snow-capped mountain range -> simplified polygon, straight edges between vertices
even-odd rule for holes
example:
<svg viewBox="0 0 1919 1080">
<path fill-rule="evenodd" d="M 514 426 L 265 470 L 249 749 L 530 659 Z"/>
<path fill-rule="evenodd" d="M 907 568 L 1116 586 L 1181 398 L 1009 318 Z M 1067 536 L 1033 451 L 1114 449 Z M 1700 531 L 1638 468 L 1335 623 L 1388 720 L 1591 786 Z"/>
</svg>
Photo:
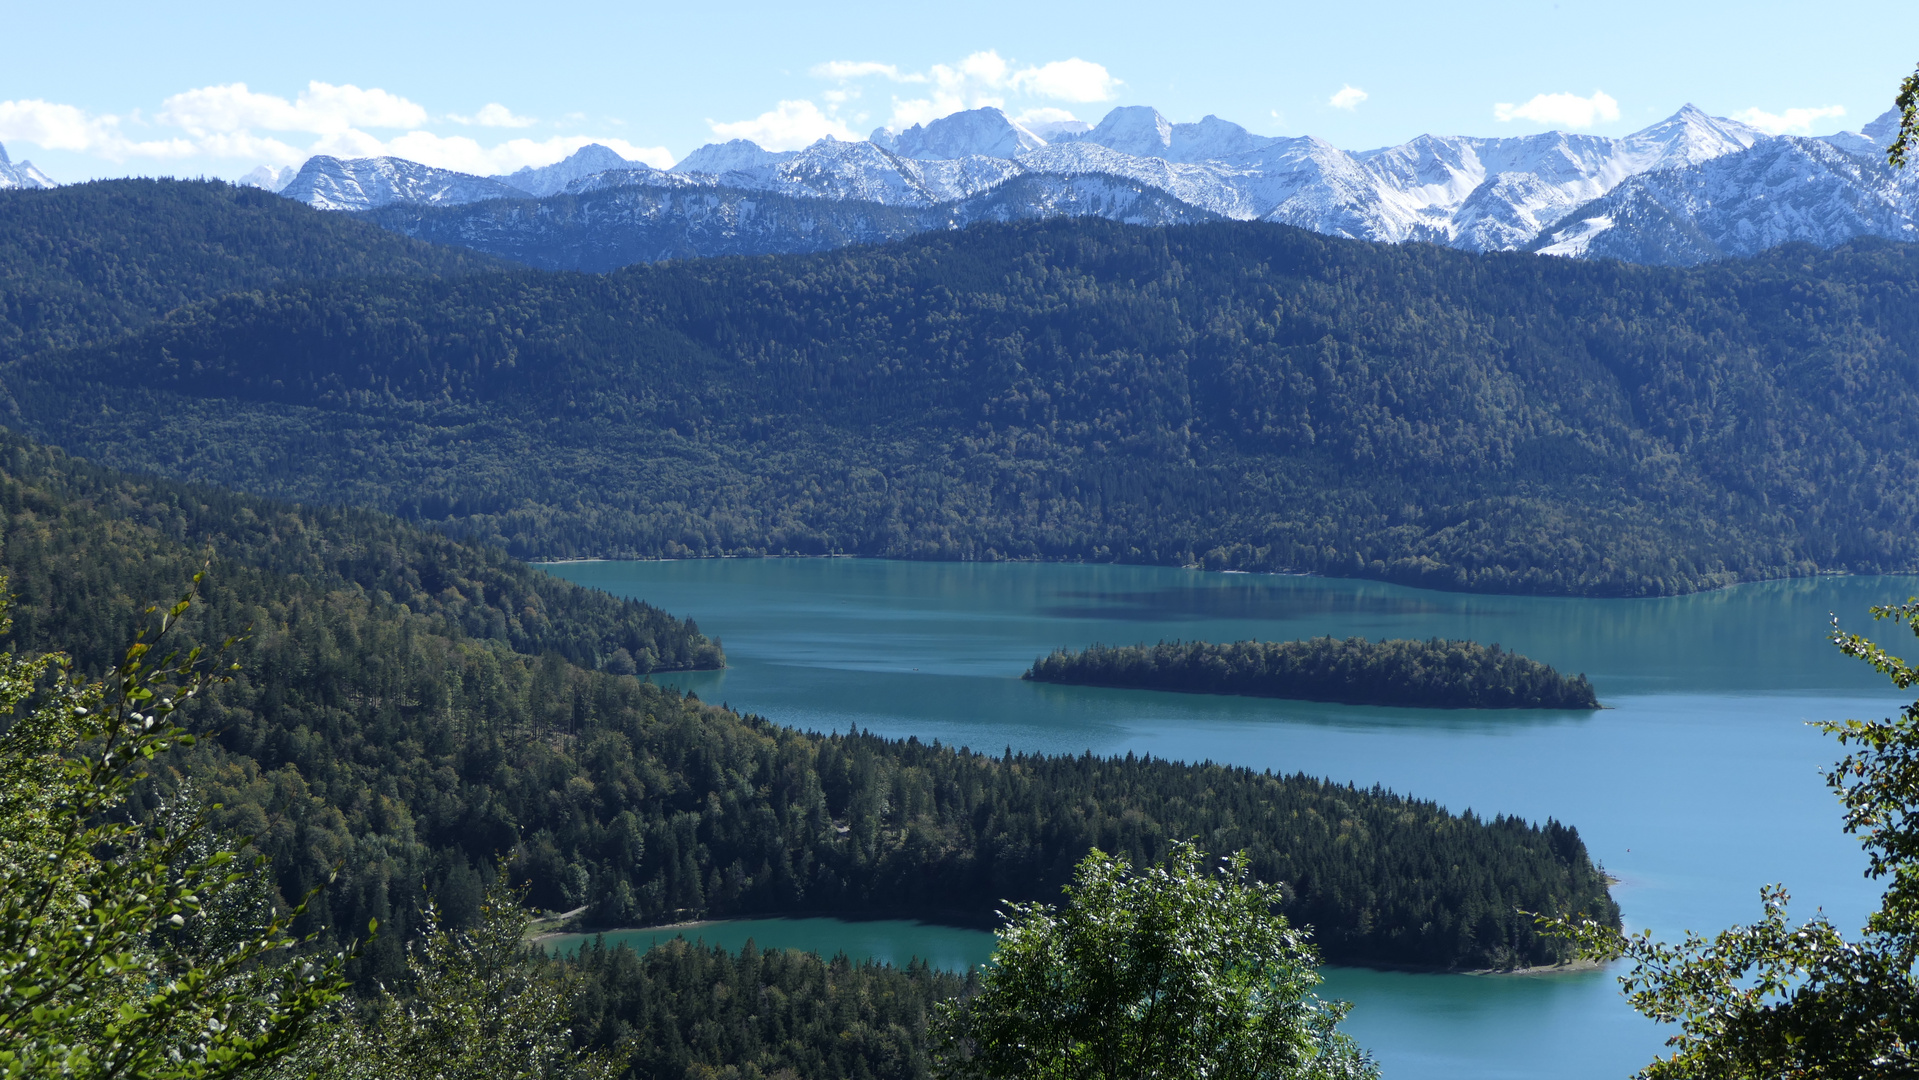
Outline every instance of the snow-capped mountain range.
<svg viewBox="0 0 1919 1080">
<path fill-rule="evenodd" d="M 1176 124 L 1149 107 L 1117 107 L 1092 127 L 1078 121 L 1025 126 L 995 108 L 974 109 L 857 142 L 825 139 L 799 151 L 770 151 L 742 139 L 702 146 L 669 170 L 654 169 L 594 144 L 553 165 L 484 178 L 393 158 L 310 158 L 299 170 L 261 168 L 243 180 L 322 209 L 371 213 L 390 227 L 501 253 L 538 251 L 540 265 L 604 266 L 610 259 L 803 250 L 979 221 L 1092 213 L 1129 220 L 1261 219 L 1362 240 L 1431 242 L 1472 251 L 1514 250 L 1676 265 L 1751 253 L 1794 239 L 1829 245 L 1862 235 L 1919 240 L 1919 167 L 1898 173 L 1883 165 L 1884 148 L 1899 126 L 1893 112 L 1860 130 L 1813 139 L 1773 136 L 1690 107 L 1623 139 L 1555 132 L 1511 138 L 1423 136 L 1398 146 L 1351 153 L 1313 137 L 1266 137 L 1216 117 Z M 755 194 L 828 204 L 754 205 Z M 528 199 L 551 206 L 510 210 L 493 204 Z M 0 152 L 0 188 L 13 175 Z"/>
</svg>

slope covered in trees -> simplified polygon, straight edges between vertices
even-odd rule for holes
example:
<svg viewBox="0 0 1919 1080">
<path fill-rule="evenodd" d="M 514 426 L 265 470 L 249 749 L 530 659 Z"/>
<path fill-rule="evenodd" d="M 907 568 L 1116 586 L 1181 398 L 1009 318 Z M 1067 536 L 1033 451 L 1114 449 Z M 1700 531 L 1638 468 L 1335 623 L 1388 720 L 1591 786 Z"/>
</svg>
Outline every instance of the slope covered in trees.
<svg viewBox="0 0 1919 1080">
<path fill-rule="evenodd" d="M 1231 643 L 1179 642 L 1119 647 L 1096 645 L 1080 651 L 1059 650 L 1036 661 L 1023 677 L 1029 680 L 1082 685 L 1286 698 L 1343 703 L 1444 708 L 1511 708 L 1594 709 L 1599 705 L 1586 676 L 1565 677 L 1549 666 L 1493 645 L 1487 648 L 1470 641 L 1337 639 L 1324 637 L 1301 641 Z"/>
<path fill-rule="evenodd" d="M 448 275 L 506 266 L 486 255 L 407 240 L 361 222 L 327 214 L 256 189 L 209 182 L 127 179 L 0 192 L 0 360 L 47 347 L 69 346 L 140 328 L 174 308 L 231 292 L 276 287 L 309 280 L 377 275 Z"/>
<path fill-rule="evenodd" d="M 585 947 L 568 965 L 585 977 L 572 1005 L 575 1033 L 591 1048 L 611 1051 L 625 1060 L 627 1076 L 643 1078 L 789 1076 L 802 1080 L 926 1080 L 933 1075 L 929 1034 L 935 1003 L 966 991 L 968 978 L 914 964 L 905 969 L 783 950 L 755 948 L 751 942 L 736 953 L 675 940 L 641 954 L 597 944 Z"/>
<path fill-rule="evenodd" d="M 1919 504 L 1909 484 L 1919 429 L 1919 252 L 1868 240 L 1827 252 L 1789 246 L 1755 260 L 1683 270 L 1356 243 L 1253 222 L 1147 229 L 1077 220 L 967 229 L 828 254 L 670 263 L 594 277 L 562 274 L 331 282 L 209 301 L 123 342 L 33 358 L 4 371 L 24 425 L 40 436 L 116 463 L 311 501 L 359 503 L 497 542 L 521 556 L 848 553 L 920 558 L 1129 560 L 1364 575 L 1439 587 L 1600 595 L 1660 594 L 1821 570 L 1883 571 L 1919 565 Z"/>
<path fill-rule="evenodd" d="M 731 713 L 634 678 L 569 662 L 563 649 L 592 650 L 606 668 L 604 643 L 616 632 L 649 631 L 662 656 L 677 633 L 679 656 L 711 656 L 693 625 L 555 581 L 542 593 L 534 572 L 483 550 L 363 512 L 315 512 L 113 474 L 15 439 L 0 462 L 0 557 L 22 598 L 10 645 L 27 650 L 76 641 L 82 667 L 123 633 L 133 604 L 171 596 L 213 546 L 218 554 L 190 632 L 208 641 L 253 628 L 234 656 L 242 670 L 193 713 L 206 738 L 170 762 L 218 804 L 221 825 L 257 839 L 282 897 L 298 897 L 340 865 L 341 878 L 314 903 L 314 928 L 349 933 L 377 917 L 386 929 L 355 969 L 359 978 L 393 977 L 425 894 L 436 893 L 454 926 L 472 918 L 498 853 L 546 908 L 585 906 L 600 925 L 707 916 L 809 912 L 912 915 L 986 924 L 1001 900 L 1050 899 L 1091 846 L 1150 863 L 1172 837 L 1203 836 L 1214 851 L 1248 849 L 1260 877 L 1289 883 L 1289 917 L 1312 926 L 1334 960 L 1469 968 L 1552 961 L 1562 952 L 1516 910 L 1616 912 L 1577 832 L 1560 825 L 1454 815 L 1427 801 L 1310 778 L 1134 758 L 991 756 L 856 733 L 822 736 Z M 576 609 L 590 632 L 573 638 L 562 615 Z"/>
</svg>

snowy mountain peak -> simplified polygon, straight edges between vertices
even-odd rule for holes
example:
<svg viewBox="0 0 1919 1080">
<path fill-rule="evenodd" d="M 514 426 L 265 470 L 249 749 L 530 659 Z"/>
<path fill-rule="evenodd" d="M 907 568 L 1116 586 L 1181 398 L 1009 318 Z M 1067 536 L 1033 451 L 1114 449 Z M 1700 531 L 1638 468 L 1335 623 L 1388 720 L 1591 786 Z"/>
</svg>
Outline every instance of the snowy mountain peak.
<svg viewBox="0 0 1919 1080">
<path fill-rule="evenodd" d="M 538 197 L 542 197 L 563 191 L 573 182 L 601 173 L 618 170 L 651 169 L 647 165 L 627 160 L 611 149 L 596 143 L 582 147 L 560 162 L 540 167 L 524 167 L 508 175 L 495 175 L 492 179 Z"/>
<path fill-rule="evenodd" d="M 1671 117 L 1632 134 L 1621 140 L 1637 165 L 1644 158 L 1644 164 L 1634 170 L 1695 165 L 1731 153 L 1742 151 L 1771 137 L 1760 130 L 1729 119 L 1710 116 L 1689 102 Z"/>
<path fill-rule="evenodd" d="M 58 185 L 34 166 L 30 161 L 12 162 L 5 150 L 4 145 L 0 145 L 0 190 L 15 189 L 50 189 Z"/>
<path fill-rule="evenodd" d="M 1891 140 L 1897 137 L 1901 124 L 1901 112 L 1892 108 L 1857 131 L 1843 131 L 1827 136 L 1820 137 L 1820 140 L 1849 153 L 1871 155 L 1883 155 Z"/>
<path fill-rule="evenodd" d="M 1195 123 L 1173 123 L 1150 107 L 1134 106 L 1115 108 L 1080 140 L 1138 157 L 1157 158 L 1173 162 L 1192 163 L 1224 159 L 1257 151 L 1275 143 L 1274 139 L 1252 134 L 1240 125 L 1209 115 Z"/>
<path fill-rule="evenodd" d="M 678 173 L 704 173 L 717 175 L 733 172 L 746 172 L 775 166 L 796 156 L 797 152 L 790 151 L 782 152 L 769 151 L 746 139 L 734 139 L 724 143 L 714 143 L 701 146 L 675 165 L 671 171 Z"/>
<path fill-rule="evenodd" d="M 1050 119 L 1040 120 L 1031 118 L 1020 121 L 1022 126 L 1048 143 L 1063 140 L 1071 140 L 1084 135 L 1092 130 L 1092 125 L 1077 119 Z"/>
<path fill-rule="evenodd" d="M 1165 158 L 1172 144 L 1173 124 L 1153 108 L 1148 106 L 1123 106 L 1111 110 L 1082 140 L 1135 156 Z"/>
<path fill-rule="evenodd" d="M 1196 123 L 1174 124 L 1170 148 L 1180 160 L 1189 162 L 1226 158 L 1252 152 L 1274 144 L 1279 140 L 1253 134 L 1241 126 L 1209 114 Z"/>
<path fill-rule="evenodd" d="M 1902 112 L 1895 108 L 1887 111 L 1861 129 L 1861 134 L 1873 140 L 1876 145 L 1883 147 L 1891 144 L 1898 134 L 1902 125 Z"/>
<path fill-rule="evenodd" d="M 433 205 L 456 204 L 501 198 L 527 198 L 527 192 L 496 180 L 433 167 L 394 157 L 342 159 L 321 155 L 309 158 L 280 194 L 324 210 L 365 210 L 396 203 Z"/>
<path fill-rule="evenodd" d="M 1047 140 L 1008 117 L 1002 110 L 991 106 L 955 113 L 897 133 L 885 128 L 877 129 L 870 138 L 873 143 L 905 157 L 923 160 L 952 160 L 974 155 L 1011 159 L 1021 152 L 1045 145 Z"/>
<path fill-rule="evenodd" d="M 262 164 L 240 178 L 237 183 L 241 186 L 250 186 L 277 193 L 283 190 L 299 172 L 295 166 L 286 166 L 277 170 Z"/>
</svg>

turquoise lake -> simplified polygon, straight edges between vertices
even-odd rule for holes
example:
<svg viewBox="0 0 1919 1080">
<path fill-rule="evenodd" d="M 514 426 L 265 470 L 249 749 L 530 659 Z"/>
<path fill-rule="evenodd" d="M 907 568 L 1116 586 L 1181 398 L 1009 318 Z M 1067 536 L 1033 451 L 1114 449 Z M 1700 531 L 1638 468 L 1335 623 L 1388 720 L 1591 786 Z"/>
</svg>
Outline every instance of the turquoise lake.
<svg viewBox="0 0 1919 1080">
<path fill-rule="evenodd" d="M 1572 823 L 1611 875 L 1629 927 L 1674 936 L 1756 918 L 1761 884 L 1785 882 L 1802 916 L 1817 908 L 1855 928 L 1879 894 L 1820 774 L 1838 750 L 1807 721 L 1891 713 L 1902 701 L 1887 681 L 1824 642 L 1830 612 L 1851 629 L 1868 629 L 1867 607 L 1919 594 L 1919 577 L 1835 577 L 1755 584 L 1675 599 L 1589 600 L 1440 593 L 1350 580 L 1115 566 L 924 563 L 843 559 L 562 563 L 546 570 L 691 617 L 725 644 L 730 668 L 659 679 L 785 724 L 820 730 L 864 729 L 973 747 L 1203 759 L 1385 786 L 1463 809 Z M 1057 647 L 1181 640 L 1287 639 L 1319 635 L 1476 638 L 1591 677 L 1606 710 L 1595 712 L 1411 710 L 1039 685 L 1018 679 L 1033 659 Z M 1610 973 L 1515 977 L 1411 974 L 1329 968 L 1324 992 L 1356 1003 L 1346 1028 L 1378 1056 L 1389 1080 L 1626 1077 L 1661 1050 L 1665 1033 L 1629 1011 Z M 991 951 L 987 934 L 920 925 L 803 919 L 708 924 L 683 933 L 734 949 L 745 941 L 899 961 L 916 954 L 947 967 Z M 1881 625 L 1882 643 L 1907 654 L 1910 640 Z"/>
</svg>

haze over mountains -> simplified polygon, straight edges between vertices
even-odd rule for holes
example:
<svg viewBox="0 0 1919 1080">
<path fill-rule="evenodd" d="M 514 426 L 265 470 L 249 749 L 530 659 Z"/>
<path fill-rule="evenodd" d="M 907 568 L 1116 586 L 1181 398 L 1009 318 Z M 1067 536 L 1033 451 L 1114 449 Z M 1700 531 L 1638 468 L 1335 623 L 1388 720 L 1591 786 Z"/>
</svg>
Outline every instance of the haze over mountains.
<svg viewBox="0 0 1919 1080">
<path fill-rule="evenodd" d="M 296 174 L 260 172 L 253 182 L 322 209 L 380 213 L 373 220 L 412 236 L 469 246 L 551 268 L 606 269 L 629 262 L 698 255 L 810 251 L 971 223 L 1092 214 L 1145 225 L 1222 218 L 1279 222 L 1354 239 L 1431 242 L 1472 251 L 1518 250 L 1678 265 L 1753 253 L 1795 239 L 1829 246 L 1862 234 L 1910 240 L 1919 217 L 1919 183 L 1883 165 L 1884 142 L 1898 127 L 1892 112 L 1856 131 L 1816 139 L 1777 136 L 1688 107 L 1624 139 L 1556 132 L 1512 138 L 1422 136 L 1400 146 L 1350 153 L 1313 137 L 1265 137 L 1217 117 L 1177 125 L 1147 106 L 1115 108 L 1094 127 L 1079 122 L 1026 127 L 994 107 L 965 111 L 899 132 L 880 128 L 866 141 L 822 140 L 802 150 L 774 152 L 742 139 L 703 146 L 669 170 L 652 169 L 595 144 L 554 165 L 487 178 L 392 159 L 311 158 Z M 507 209 L 497 201 L 529 199 L 540 205 Z"/>
</svg>

